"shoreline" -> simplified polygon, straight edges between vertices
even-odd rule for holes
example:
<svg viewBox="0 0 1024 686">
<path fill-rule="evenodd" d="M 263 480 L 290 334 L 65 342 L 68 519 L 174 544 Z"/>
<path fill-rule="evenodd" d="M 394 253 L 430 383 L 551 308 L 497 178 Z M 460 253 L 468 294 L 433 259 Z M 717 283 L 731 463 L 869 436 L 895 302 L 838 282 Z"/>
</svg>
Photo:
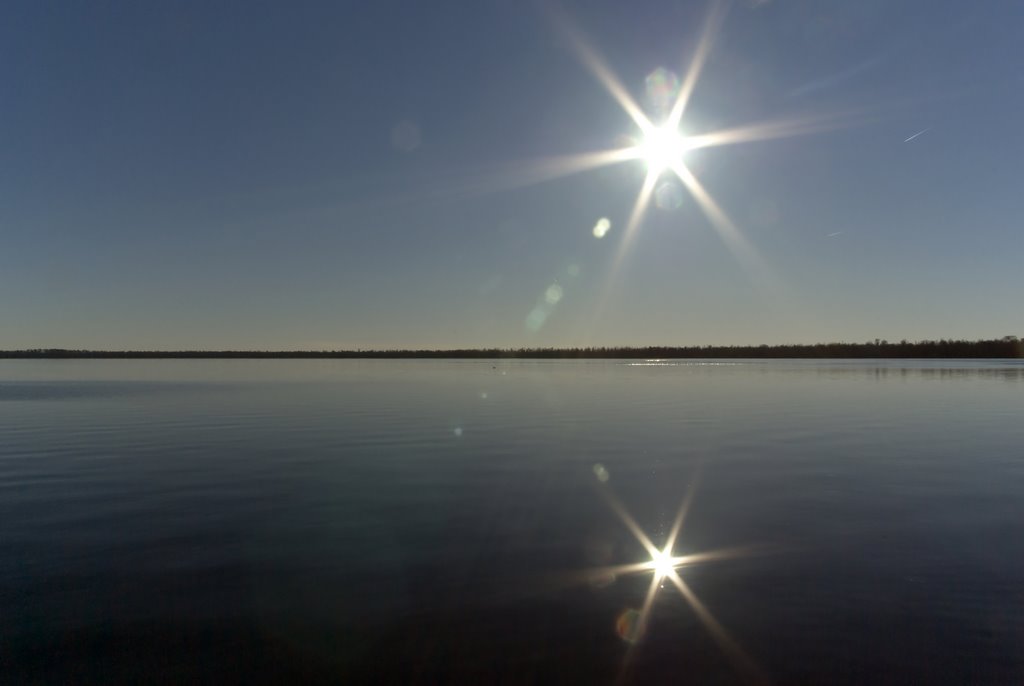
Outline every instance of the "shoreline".
<svg viewBox="0 0 1024 686">
<path fill-rule="evenodd" d="M 648 359 L 653 358 L 676 359 L 1024 359 L 1024 342 L 1011 335 L 1000 339 L 969 341 L 949 340 L 890 343 L 886 341 L 863 343 L 833 343 L 739 346 L 678 346 L 554 348 L 522 348 L 354 350 L 286 351 L 251 350 L 185 350 L 171 351 L 149 350 L 98 350 L 47 348 L 0 351 L 0 359 Z"/>
</svg>

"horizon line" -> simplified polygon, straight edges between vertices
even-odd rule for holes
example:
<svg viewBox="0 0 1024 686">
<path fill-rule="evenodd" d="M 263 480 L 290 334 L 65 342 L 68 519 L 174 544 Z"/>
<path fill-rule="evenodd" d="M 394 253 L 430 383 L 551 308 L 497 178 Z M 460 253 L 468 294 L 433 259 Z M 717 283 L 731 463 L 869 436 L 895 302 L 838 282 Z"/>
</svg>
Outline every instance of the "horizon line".
<svg viewBox="0 0 1024 686">
<path fill-rule="evenodd" d="M 860 343 L 838 341 L 813 343 L 790 343 L 776 344 L 604 346 L 437 348 L 328 349 L 310 350 L 227 349 L 129 350 L 49 348 L 32 348 L 0 350 L 0 358 L 170 358 L 179 357 L 202 358 L 273 358 L 306 357 L 320 358 L 429 357 L 469 358 L 498 357 L 540 358 L 549 357 L 642 357 L 649 356 L 674 357 L 738 357 L 741 352 L 757 357 L 770 355 L 788 357 L 899 357 L 921 356 L 972 357 L 1024 358 L 1024 344 L 1016 335 L 991 339 L 931 339 L 891 342 L 881 339 Z"/>
</svg>

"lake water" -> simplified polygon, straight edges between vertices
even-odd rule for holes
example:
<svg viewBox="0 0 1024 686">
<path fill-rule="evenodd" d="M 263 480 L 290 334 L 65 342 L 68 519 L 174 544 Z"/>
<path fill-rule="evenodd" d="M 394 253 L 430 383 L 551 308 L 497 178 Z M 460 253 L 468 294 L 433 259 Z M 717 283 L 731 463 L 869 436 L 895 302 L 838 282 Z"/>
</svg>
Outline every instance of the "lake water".
<svg viewBox="0 0 1024 686">
<path fill-rule="evenodd" d="M 1024 683 L 1024 364 L 1020 361 L 501 361 L 209 360 L 15 361 L 0 361 L 0 680 L 4 683 L 309 682 L 352 683 Z M 667 577 L 657 586 L 641 633 L 636 615 L 651 588 L 652 571 L 613 574 L 606 568 L 651 560 L 622 514 L 661 547 L 687 491 L 694 495 L 673 553 L 734 552 L 677 569 L 689 599 Z"/>
</svg>

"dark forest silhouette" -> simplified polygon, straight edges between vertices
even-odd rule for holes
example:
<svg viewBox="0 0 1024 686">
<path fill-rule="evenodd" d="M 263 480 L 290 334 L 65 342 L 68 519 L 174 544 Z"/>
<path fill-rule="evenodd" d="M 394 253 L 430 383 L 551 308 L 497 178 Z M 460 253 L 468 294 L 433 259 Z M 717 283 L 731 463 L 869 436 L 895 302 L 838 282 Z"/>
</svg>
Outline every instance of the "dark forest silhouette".
<svg viewBox="0 0 1024 686">
<path fill-rule="evenodd" d="M 682 346 L 615 347 L 484 349 L 392 350 L 248 351 L 235 350 L 177 351 L 112 351 L 48 348 L 0 351 L 0 358 L 114 359 L 205 358 L 283 358 L 287 359 L 326 358 L 489 358 L 566 359 L 636 358 L 809 358 L 825 359 L 920 358 L 1024 358 L 1024 343 L 1014 335 L 999 339 L 970 341 L 964 340 L 930 340 L 914 342 L 902 341 L 894 343 L 879 339 L 865 343 L 833 343 L 743 346 Z"/>
</svg>

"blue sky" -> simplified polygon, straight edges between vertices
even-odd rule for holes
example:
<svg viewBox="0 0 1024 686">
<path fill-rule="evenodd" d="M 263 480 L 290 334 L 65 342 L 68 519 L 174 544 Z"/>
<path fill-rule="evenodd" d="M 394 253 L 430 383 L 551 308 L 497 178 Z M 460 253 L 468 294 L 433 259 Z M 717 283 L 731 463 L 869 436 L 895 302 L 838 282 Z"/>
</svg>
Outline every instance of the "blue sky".
<svg viewBox="0 0 1024 686">
<path fill-rule="evenodd" d="M 634 232 L 624 231 L 647 169 L 637 159 L 557 178 L 543 176 L 544 160 L 613 148 L 640 131 L 574 50 L 566 26 L 579 30 L 643 108 L 650 110 L 644 79 L 659 67 L 684 75 L 710 6 L 700 2 L 543 2 L 119 3 L 9 3 L 0 27 L 0 347 L 288 349 L 757 343 L 1023 335 L 1021 258 L 1024 254 L 1019 164 L 1024 148 L 1023 10 L 1015 3 L 770 0 L 729 5 L 680 126 L 693 135 L 768 121 L 829 121 L 815 133 L 691 150 L 683 161 L 742 233 L 750 251 L 739 260 L 695 198 L 670 173 L 658 184 L 680 207 L 651 207 Z M 612 226 L 600 240 L 591 231 L 602 217 Z"/>
</svg>

